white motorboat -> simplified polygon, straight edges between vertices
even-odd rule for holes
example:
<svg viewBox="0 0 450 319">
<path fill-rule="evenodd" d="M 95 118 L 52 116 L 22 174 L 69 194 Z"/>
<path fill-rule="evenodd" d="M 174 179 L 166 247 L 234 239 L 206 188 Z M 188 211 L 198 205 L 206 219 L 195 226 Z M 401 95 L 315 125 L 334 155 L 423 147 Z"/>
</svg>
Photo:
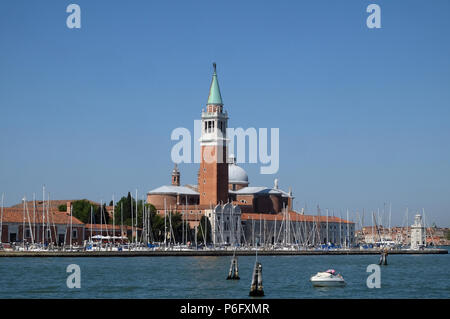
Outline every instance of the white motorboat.
<svg viewBox="0 0 450 319">
<path fill-rule="evenodd" d="M 320 287 L 330 287 L 343 286 L 346 284 L 343 277 L 339 274 L 338 275 L 334 269 L 330 269 L 324 272 L 319 272 L 315 275 L 310 278 L 311 283 L 312 282 L 313 286 Z"/>
</svg>

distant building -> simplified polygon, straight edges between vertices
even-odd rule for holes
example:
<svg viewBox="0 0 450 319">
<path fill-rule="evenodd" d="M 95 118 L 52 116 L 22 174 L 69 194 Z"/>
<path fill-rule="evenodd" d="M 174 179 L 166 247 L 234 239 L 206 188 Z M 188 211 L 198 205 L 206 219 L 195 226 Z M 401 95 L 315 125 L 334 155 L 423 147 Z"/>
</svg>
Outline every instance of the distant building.
<svg viewBox="0 0 450 319">
<path fill-rule="evenodd" d="M 22 208 L 18 205 L 12 207 L 4 208 L 2 216 L 1 243 L 17 243 L 21 242 L 32 243 L 40 243 L 58 245 L 65 245 L 75 244 L 82 245 L 85 237 L 85 225 L 78 219 L 70 215 L 70 211 L 61 212 L 56 209 L 54 205 L 46 208 L 42 212 L 42 203 L 35 210 L 27 201 L 24 206 L 22 203 Z"/>
<path fill-rule="evenodd" d="M 414 223 L 411 227 L 411 249 L 412 249 L 416 250 L 426 246 L 425 235 L 425 231 L 424 227 L 422 223 L 422 217 L 420 214 L 416 214 L 414 219 Z"/>
</svg>

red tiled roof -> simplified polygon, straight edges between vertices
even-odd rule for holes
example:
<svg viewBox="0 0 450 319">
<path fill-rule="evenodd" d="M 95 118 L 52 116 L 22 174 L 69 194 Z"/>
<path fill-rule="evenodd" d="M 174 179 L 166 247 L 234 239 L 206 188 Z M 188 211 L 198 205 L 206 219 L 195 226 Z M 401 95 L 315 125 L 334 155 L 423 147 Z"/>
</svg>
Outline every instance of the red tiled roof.
<svg viewBox="0 0 450 319">
<path fill-rule="evenodd" d="M 45 203 L 45 207 L 51 206 L 49 208 L 57 210 L 60 205 L 65 205 L 69 202 L 73 202 L 81 200 L 85 200 L 89 201 L 92 205 L 100 206 L 100 203 L 99 203 L 85 199 L 76 199 L 72 200 L 50 200 L 49 203 L 46 199 Z M 42 204 L 43 204 L 42 200 L 40 200 L 36 199 L 35 204 L 36 202 L 36 207 L 42 208 Z M 25 202 L 28 206 L 30 210 L 30 207 L 32 210 L 33 206 L 33 203 L 35 203 L 31 200 Z M 10 207 L 11 208 L 23 208 L 23 203 L 19 203 Z"/>
<path fill-rule="evenodd" d="M 21 208 L 8 207 L 3 209 L 3 216 L 2 220 L 4 224 L 9 222 L 14 223 L 23 223 L 24 219 L 24 211 L 23 207 Z M 49 212 L 50 224 L 66 224 L 70 223 L 70 218 L 72 218 L 72 224 L 77 224 L 81 225 L 85 224 L 73 216 L 71 217 L 65 212 L 60 212 L 56 210 L 50 210 Z M 33 211 L 32 207 L 28 207 L 28 216 L 25 209 L 25 223 L 31 222 L 32 224 L 35 219 L 37 224 L 42 223 L 42 210 L 37 210 L 33 216 Z M 47 222 L 47 212 L 45 212 L 44 220 Z"/>
<path fill-rule="evenodd" d="M 354 223 L 337 217 L 332 216 L 328 216 L 304 215 L 296 213 L 297 212 L 289 211 L 289 218 L 291 222 L 297 221 L 302 222 L 326 222 L 333 223 L 331 222 L 342 223 Z M 258 219 L 269 221 L 282 221 L 285 217 L 284 213 L 272 214 L 245 213 L 241 213 L 241 220 L 260 220 Z"/>
</svg>

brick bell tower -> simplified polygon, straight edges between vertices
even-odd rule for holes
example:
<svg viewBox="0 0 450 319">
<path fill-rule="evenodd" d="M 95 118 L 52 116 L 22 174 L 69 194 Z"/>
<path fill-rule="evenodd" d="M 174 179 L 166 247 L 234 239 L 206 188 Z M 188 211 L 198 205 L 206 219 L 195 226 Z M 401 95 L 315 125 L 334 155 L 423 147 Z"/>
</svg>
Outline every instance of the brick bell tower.
<svg viewBox="0 0 450 319">
<path fill-rule="evenodd" d="M 228 200 L 228 169 L 226 145 L 226 132 L 228 116 L 226 111 L 223 110 L 223 104 L 216 73 L 216 64 L 213 62 L 214 72 L 212 78 L 206 110 L 202 110 L 202 118 L 201 116 L 202 128 L 200 141 L 201 151 L 201 160 L 198 177 L 198 191 L 200 194 L 200 205 L 210 205 L 213 207 L 220 203 L 226 203 Z"/>
</svg>

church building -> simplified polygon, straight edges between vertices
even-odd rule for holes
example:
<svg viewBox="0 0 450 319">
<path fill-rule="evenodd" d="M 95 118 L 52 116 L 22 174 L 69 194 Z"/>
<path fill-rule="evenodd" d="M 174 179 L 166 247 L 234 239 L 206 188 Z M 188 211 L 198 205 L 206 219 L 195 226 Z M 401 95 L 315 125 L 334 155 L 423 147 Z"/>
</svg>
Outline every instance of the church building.
<svg viewBox="0 0 450 319">
<path fill-rule="evenodd" d="M 259 186 L 250 186 L 250 182 L 246 171 L 236 164 L 234 156 L 227 157 L 227 141 L 226 130 L 228 126 L 228 114 L 224 107 L 220 90 L 215 63 L 206 108 L 201 111 L 201 136 L 200 140 L 201 160 L 196 185 L 187 184 L 181 186 L 181 174 L 176 164 L 171 172 L 171 184 L 162 186 L 147 192 L 147 202 L 155 206 L 158 213 L 162 215 L 169 211 L 181 213 L 184 221 L 188 222 L 191 227 L 197 227 L 202 216 L 208 217 L 212 228 L 212 236 L 214 244 L 249 244 L 248 236 L 254 236 L 255 232 L 251 230 L 257 219 L 260 230 L 263 222 L 269 233 L 259 233 L 259 244 L 263 241 L 273 244 L 280 241 L 278 232 L 283 224 L 286 229 L 296 226 L 295 222 L 306 221 L 305 216 L 293 210 L 293 195 L 291 189 L 286 191 L 279 188 L 276 178 L 273 187 Z M 298 242 L 299 238 L 291 234 L 284 237 L 284 242 Z M 310 223 L 317 223 L 315 231 L 320 228 L 319 224 L 325 222 L 323 217 L 317 220 L 308 219 Z M 293 223 L 288 225 L 288 220 Z"/>
</svg>

